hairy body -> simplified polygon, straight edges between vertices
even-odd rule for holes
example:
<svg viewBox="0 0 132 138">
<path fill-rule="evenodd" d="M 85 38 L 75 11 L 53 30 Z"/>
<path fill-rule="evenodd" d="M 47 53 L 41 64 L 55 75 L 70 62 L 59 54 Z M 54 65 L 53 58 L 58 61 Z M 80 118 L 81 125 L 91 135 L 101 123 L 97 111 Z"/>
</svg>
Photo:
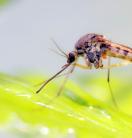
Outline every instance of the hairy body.
<svg viewBox="0 0 132 138">
<path fill-rule="evenodd" d="M 127 60 L 132 61 L 132 48 L 128 47 L 124 45 L 115 43 L 108 40 L 102 35 L 91 33 L 92 34 L 87 34 L 79 39 L 76 43 L 75 46 L 75 50 L 78 56 L 84 56 L 86 62 L 89 67 L 93 66 L 92 65 L 92 64 L 96 67 L 94 68 L 99 68 L 103 67 L 102 60 L 108 56 L 113 57 L 115 57 Z"/>
</svg>

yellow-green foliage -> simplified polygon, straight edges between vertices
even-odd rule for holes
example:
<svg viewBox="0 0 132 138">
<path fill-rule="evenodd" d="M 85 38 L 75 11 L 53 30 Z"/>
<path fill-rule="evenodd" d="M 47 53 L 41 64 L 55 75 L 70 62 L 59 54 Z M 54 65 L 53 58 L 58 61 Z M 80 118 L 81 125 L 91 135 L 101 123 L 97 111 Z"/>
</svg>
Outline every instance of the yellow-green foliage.
<svg viewBox="0 0 132 138">
<path fill-rule="evenodd" d="M 0 6 L 5 4 L 10 0 L 0 0 Z"/>
<path fill-rule="evenodd" d="M 3 74 L 0 74 L 0 119 L 1 129 L 13 136 L 20 138 L 39 138 L 43 137 L 52 138 L 98 138 L 132 138 L 132 118 L 123 112 L 117 109 L 113 106 L 109 96 L 102 102 L 96 98 L 93 98 L 90 93 L 85 92 L 88 87 L 96 84 L 97 85 L 94 89 L 95 91 L 99 90 L 99 92 L 103 91 L 107 91 L 104 85 L 108 85 L 103 82 L 103 78 L 101 81 L 98 76 L 94 79 L 90 78 L 86 79 L 83 75 L 82 79 L 81 76 L 78 81 L 82 82 L 82 84 L 69 80 L 64 90 L 62 95 L 60 97 L 54 98 L 56 94 L 62 79 L 60 79 L 55 83 L 53 82 L 48 85 L 45 90 L 38 94 L 35 94 L 35 90 L 39 87 L 34 85 L 41 82 L 45 78 L 41 76 L 27 76 L 15 77 Z M 116 84 L 116 80 L 113 80 L 115 86 L 119 86 L 117 82 Z M 119 100 L 119 105 L 123 106 L 124 100 L 122 104 Z M 129 81 L 125 83 L 130 85 Z M 119 96 L 118 92 L 115 94 Z"/>
</svg>

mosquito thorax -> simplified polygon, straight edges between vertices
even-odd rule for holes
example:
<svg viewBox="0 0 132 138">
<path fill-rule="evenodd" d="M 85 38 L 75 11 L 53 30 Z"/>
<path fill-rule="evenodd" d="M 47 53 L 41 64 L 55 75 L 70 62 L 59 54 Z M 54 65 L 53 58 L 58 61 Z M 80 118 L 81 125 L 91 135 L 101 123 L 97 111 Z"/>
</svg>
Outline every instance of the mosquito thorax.
<svg viewBox="0 0 132 138">
<path fill-rule="evenodd" d="M 89 34 L 87 34 L 82 37 L 76 42 L 75 47 L 76 50 L 78 54 L 79 55 L 83 56 L 88 50 L 91 50 L 91 48 L 97 45 L 98 45 L 98 43 L 104 42 L 104 36 L 99 34 L 91 33 Z"/>
<path fill-rule="evenodd" d="M 101 44 L 105 42 L 104 36 L 99 34 L 91 33 L 89 34 L 87 34 L 82 37 L 77 41 L 75 45 L 75 49 L 77 53 L 78 56 L 84 56 L 87 61 L 88 62 L 90 62 L 87 64 L 93 64 L 95 67 L 96 68 L 102 67 L 102 60 L 101 62 L 102 50 L 100 48 Z"/>
</svg>

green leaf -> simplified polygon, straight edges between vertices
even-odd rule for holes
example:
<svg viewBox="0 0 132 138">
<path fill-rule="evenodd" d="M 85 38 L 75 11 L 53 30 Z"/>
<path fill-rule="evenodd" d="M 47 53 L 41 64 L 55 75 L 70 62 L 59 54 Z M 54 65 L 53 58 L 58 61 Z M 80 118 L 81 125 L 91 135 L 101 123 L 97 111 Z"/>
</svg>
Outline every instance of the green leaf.
<svg viewBox="0 0 132 138">
<path fill-rule="evenodd" d="M 96 76 L 95 80 L 89 77 L 88 79 L 78 79 L 78 81 L 84 82 L 81 84 L 74 81 L 69 80 L 64 89 L 63 93 L 60 97 L 56 97 L 57 91 L 63 79 L 59 79 L 56 83 L 53 82 L 46 86 L 46 88 L 38 94 L 35 94 L 35 92 L 39 86 L 35 86 L 47 78 L 40 75 L 28 75 L 16 77 L 4 74 L 0 74 L 0 119 L 1 129 L 4 129 L 6 133 L 8 133 L 16 137 L 27 138 L 45 137 L 50 138 L 77 138 L 105 138 L 103 137 L 111 138 L 115 138 L 119 137 L 128 138 L 132 135 L 132 118 L 120 110 L 116 109 L 112 104 L 110 100 L 110 96 L 106 98 L 106 102 L 102 102 L 100 99 L 93 95 L 93 97 L 86 89 L 88 83 L 92 87 L 92 83 L 96 84 L 96 89 L 94 86 L 95 92 L 98 88 L 99 92 L 105 91 L 105 82 L 103 80 L 99 80 L 99 76 Z M 114 79 L 113 83 L 116 87 L 118 85 L 117 80 Z M 114 93 L 117 99 L 119 95 L 118 93 Z M 130 101 L 131 99 L 129 94 Z"/>
<path fill-rule="evenodd" d="M 2 4 L 2 6 L 9 2 L 11 0 L 0 0 L 0 7 Z"/>
</svg>

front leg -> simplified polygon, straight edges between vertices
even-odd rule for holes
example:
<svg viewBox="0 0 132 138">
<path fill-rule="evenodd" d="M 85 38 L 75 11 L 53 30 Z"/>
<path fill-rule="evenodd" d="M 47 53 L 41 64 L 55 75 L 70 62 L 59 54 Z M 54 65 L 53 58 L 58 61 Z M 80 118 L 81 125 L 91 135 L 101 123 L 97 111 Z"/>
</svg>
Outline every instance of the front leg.
<svg viewBox="0 0 132 138">
<path fill-rule="evenodd" d="M 92 69 L 88 66 L 84 65 L 76 63 L 75 62 L 74 66 L 84 69 Z"/>
<path fill-rule="evenodd" d="M 96 61 L 93 63 L 95 68 L 98 69 L 99 68 L 103 68 L 102 59 L 100 57 L 100 59 Z"/>
</svg>

